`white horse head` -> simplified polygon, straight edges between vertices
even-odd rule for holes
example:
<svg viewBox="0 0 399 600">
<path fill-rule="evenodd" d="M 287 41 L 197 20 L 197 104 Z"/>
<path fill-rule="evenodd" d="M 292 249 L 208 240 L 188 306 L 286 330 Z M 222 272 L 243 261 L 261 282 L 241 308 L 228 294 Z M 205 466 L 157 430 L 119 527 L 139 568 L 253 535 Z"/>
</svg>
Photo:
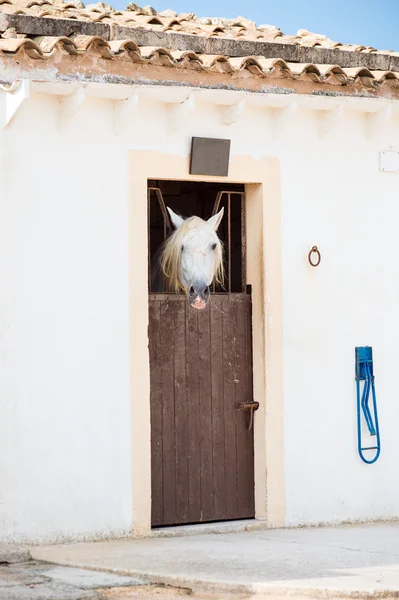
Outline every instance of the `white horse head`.
<svg viewBox="0 0 399 600">
<path fill-rule="evenodd" d="M 206 221 L 196 216 L 184 219 L 175 213 L 168 207 L 169 212 L 175 231 L 167 241 L 161 257 L 161 265 L 163 273 L 167 281 L 167 287 L 169 291 L 177 292 L 182 290 L 186 292 L 187 298 L 192 307 L 198 309 L 204 309 L 208 302 L 210 294 L 209 287 L 214 280 L 222 285 L 224 279 L 223 262 L 223 248 L 216 232 L 223 216 L 224 209 L 222 208 L 219 213 L 211 217 Z"/>
</svg>

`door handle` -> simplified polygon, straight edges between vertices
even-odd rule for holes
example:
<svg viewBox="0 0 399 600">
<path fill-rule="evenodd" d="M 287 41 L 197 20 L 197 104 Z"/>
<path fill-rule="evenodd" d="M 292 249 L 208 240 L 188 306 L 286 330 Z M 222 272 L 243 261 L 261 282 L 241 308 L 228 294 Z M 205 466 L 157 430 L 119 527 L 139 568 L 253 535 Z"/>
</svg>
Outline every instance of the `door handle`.
<svg viewBox="0 0 399 600">
<path fill-rule="evenodd" d="M 236 406 L 238 410 L 243 411 L 250 411 L 250 420 L 248 426 L 248 430 L 251 430 L 253 426 L 253 414 L 255 410 L 258 410 L 259 406 L 258 402 L 253 401 L 251 402 L 237 402 Z"/>
</svg>

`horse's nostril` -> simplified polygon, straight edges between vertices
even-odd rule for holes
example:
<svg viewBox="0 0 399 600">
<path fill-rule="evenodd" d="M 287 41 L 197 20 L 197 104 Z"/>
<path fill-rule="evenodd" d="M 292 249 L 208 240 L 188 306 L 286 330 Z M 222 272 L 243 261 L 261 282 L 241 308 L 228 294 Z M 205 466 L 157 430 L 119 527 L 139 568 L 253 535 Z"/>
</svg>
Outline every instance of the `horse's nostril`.
<svg viewBox="0 0 399 600">
<path fill-rule="evenodd" d="M 196 294 L 195 293 L 194 287 L 192 286 L 190 286 L 189 290 L 189 294 L 192 295 Z"/>
</svg>

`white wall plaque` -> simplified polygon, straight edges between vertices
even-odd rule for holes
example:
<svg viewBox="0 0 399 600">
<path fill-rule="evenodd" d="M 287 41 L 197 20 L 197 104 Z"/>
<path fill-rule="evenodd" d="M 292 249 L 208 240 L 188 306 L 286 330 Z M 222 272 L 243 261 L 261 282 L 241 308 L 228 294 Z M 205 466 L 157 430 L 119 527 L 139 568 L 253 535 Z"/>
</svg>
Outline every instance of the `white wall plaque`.
<svg viewBox="0 0 399 600">
<path fill-rule="evenodd" d="M 386 151 L 380 151 L 380 172 L 399 172 L 399 152 L 392 150 Z"/>
</svg>

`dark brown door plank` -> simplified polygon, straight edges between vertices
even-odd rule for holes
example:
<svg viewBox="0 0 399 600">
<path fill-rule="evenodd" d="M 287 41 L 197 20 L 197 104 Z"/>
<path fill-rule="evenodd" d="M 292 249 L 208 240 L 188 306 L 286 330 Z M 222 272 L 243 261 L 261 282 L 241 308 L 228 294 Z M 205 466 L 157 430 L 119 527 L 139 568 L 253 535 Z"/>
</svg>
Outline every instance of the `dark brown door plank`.
<svg viewBox="0 0 399 600">
<path fill-rule="evenodd" d="M 238 511 L 241 516 L 249 518 L 254 516 L 254 476 L 253 453 L 253 428 L 248 431 L 249 413 L 239 411 L 236 416 L 237 454 L 237 469 Z M 234 306 L 236 329 L 236 399 L 245 402 L 253 401 L 252 378 L 251 345 L 250 297 L 244 295 L 241 300 L 234 302 Z"/>
<path fill-rule="evenodd" d="M 198 331 L 198 311 L 190 310 L 186 310 L 186 347 L 187 369 L 187 415 L 188 427 L 187 431 L 188 439 L 188 496 L 189 502 L 188 511 L 188 523 L 194 523 L 201 521 L 201 466 L 200 437 L 200 426 L 201 422 L 199 384 L 199 354 Z"/>
<path fill-rule="evenodd" d="M 160 340 L 162 351 L 160 354 L 161 362 L 159 366 L 162 371 L 163 416 L 163 482 L 164 504 L 164 524 L 171 524 L 176 523 L 176 480 L 175 417 L 174 394 L 174 345 L 175 341 L 173 328 L 174 324 L 174 314 L 177 309 L 176 303 L 167 299 L 167 300 L 161 303 L 160 317 L 162 326 L 161 331 Z"/>
<path fill-rule="evenodd" d="M 174 430 L 175 446 L 176 470 L 176 517 L 180 523 L 188 522 L 188 515 L 189 511 L 188 500 L 188 458 L 187 403 L 187 380 L 186 357 L 186 301 L 179 304 L 175 303 L 173 334 L 174 336 L 174 346 L 173 350 L 174 358 L 174 394 L 175 416 Z"/>
<path fill-rule="evenodd" d="M 152 522 L 153 526 L 160 525 L 164 522 L 163 509 L 163 425 L 162 421 L 163 411 L 162 403 L 163 399 L 162 386 L 162 378 L 161 369 L 156 366 L 159 364 L 160 342 L 160 302 L 152 299 L 151 298 L 149 306 L 149 337 L 151 341 L 150 348 L 150 364 L 156 367 L 151 370 L 151 464 L 152 486 Z"/>
<path fill-rule="evenodd" d="M 225 435 L 225 470 L 226 504 L 226 518 L 231 519 L 235 519 L 238 513 L 237 496 L 237 456 L 236 423 L 237 414 L 235 389 L 237 380 L 235 355 L 236 347 L 236 335 L 237 337 L 236 324 L 235 303 L 227 297 L 226 297 L 223 303 L 223 341 L 224 399 Z"/>
<path fill-rule="evenodd" d="M 211 334 L 210 323 L 210 310 L 198 312 L 198 336 L 199 358 L 199 403 L 201 420 L 200 427 L 200 450 L 201 472 L 201 510 L 200 521 L 207 521 L 214 520 L 214 514 L 213 497 L 214 493 L 213 484 L 213 469 L 212 454 L 213 450 L 212 427 L 212 393 L 210 339 Z"/>
<path fill-rule="evenodd" d="M 210 349 L 211 361 L 212 420 L 212 453 L 213 475 L 214 505 L 214 519 L 218 520 L 225 519 L 226 510 L 225 489 L 225 435 L 224 428 L 225 424 L 224 405 L 223 401 L 224 391 L 223 340 L 224 342 L 223 329 L 223 297 L 215 297 L 209 308 L 211 327 Z"/>
</svg>

